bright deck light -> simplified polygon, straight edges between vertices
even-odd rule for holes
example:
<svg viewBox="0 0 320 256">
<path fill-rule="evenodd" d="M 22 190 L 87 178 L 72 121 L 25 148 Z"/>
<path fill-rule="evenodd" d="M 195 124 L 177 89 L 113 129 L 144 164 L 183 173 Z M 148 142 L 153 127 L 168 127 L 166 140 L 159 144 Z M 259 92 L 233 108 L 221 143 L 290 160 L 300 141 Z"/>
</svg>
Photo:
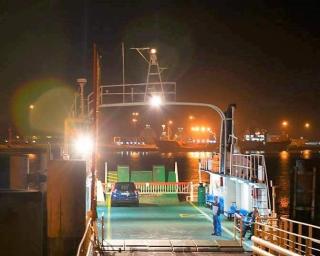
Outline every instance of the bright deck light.
<svg viewBox="0 0 320 256">
<path fill-rule="evenodd" d="M 160 96 L 156 95 L 157 96 L 152 96 L 150 99 L 150 104 L 155 107 L 159 107 L 162 103 L 162 100 Z"/>
<path fill-rule="evenodd" d="M 92 138 L 88 135 L 81 135 L 83 136 L 79 136 L 75 142 L 74 145 L 76 152 L 80 154 L 82 156 L 87 156 L 92 153 L 93 147 L 93 142 Z"/>
<path fill-rule="evenodd" d="M 153 48 L 150 50 L 151 54 L 155 54 L 157 52 L 156 49 Z"/>
</svg>

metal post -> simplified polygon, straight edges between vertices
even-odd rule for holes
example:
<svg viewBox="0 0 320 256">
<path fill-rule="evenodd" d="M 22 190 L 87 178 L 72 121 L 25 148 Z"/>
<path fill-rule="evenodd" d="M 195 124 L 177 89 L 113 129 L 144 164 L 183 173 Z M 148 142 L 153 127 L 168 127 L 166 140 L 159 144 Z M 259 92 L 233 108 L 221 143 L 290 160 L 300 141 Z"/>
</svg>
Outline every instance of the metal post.
<svg viewBox="0 0 320 256">
<path fill-rule="evenodd" d="M 107 186 L 108 180 L 108 164 L 109 163 L 105 162 L 105 188 Z"/>
<path fill-rule="evenodd" d="M 100 71 L 99 62 L 99 58 L 97 48 L 95 43 L 93 46 L 93 84 L 94 88 L 93 93 L 93 122 L 92 129 L 94 141 L 94 145 L 92 153 L 91 176 L 91 210 L 92 220 L 95 221 L 97 217 L 96 206 L 97 206 L 96 189 L 96 169 L 97 157 L 98 129 L 98 124 L 99 102 L 99 96 L 100 90 L 99 85 L 100 81 L 99 76 Z"/>
<path fill-rule="evenodd" d="M 133 88 L 131 88 L 131 102 L 133 102 Z"/>
<path fill-rule="evenodd" d="M 271 185 L 272 187 L 272 217 L 276 218 L 276 212 L 275 208 L 276 206 L 276 186 Z"/>
<path fill-rule="evenodd" d="M 190 184 L 190 201 L 193 202 L 194 201 L 194 197 L 193 184 L 192 182 L 188 183 Z"/>
<path fill-rule="evenodd" d="M 104 214 L 102 214 L 101 221 L 101 243 L 103 247 L 104 235 Z"/>
<path fill-rule="evenodd" d="M 175 174 L 176 182 L 179 182 L 178 174 L 178 170 L 177 161 L 175 161 Z"/>
<path fill-rule="evenodd" d="M 198 165 L 198 169 L 199 183 L 202 183 L 201 170 L 201 161 L 199 158 Z"/>
<path fill-rule="evenodd" d="M 312 184 L 313 182 L 312 191 L 312 198 L 311 213 L 311 219 L 314 220 L 315 212 L 315 200 L 316 184 L 316 174 L 317 170 L 316 167 L 313 167 L 313 173 L 312 180 L 313 178 Z"/>
<path fill-rule="evenodd" d="M 123 104 L 125 101 L 125 84 L 124 86 L 125 82 L 125 64 L 124 49 L 124 44 L 122 41 L 122 76 L 123 92 Z"/>
<path fill-rule="evenodd" d="M 298 173 L 297 167 L 295 167 L 294 172 L 294 182 L 293 187 L 294 185 L 293 194 L 293 219 L 295 219 L 296 215 L 296 197 L 297 195 L 296 196 L 297 191 L 296 193 L 297 189 L 296 191 L 297 187 L 297 171 Z"/>
</svg>

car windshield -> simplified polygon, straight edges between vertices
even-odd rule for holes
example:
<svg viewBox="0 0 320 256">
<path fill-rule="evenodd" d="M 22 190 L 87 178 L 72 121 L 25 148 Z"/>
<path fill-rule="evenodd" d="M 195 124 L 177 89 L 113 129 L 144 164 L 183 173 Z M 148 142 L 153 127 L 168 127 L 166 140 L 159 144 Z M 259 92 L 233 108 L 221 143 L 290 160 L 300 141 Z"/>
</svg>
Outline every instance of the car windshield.
<svg viewBox="0 0 320 256">
<path fill-rule="evenodd" d="M 115 189 L 122 191 L 134 191 L 135 189 L 134 183 L 116 183 L 115 185 Z"/>
</svg>

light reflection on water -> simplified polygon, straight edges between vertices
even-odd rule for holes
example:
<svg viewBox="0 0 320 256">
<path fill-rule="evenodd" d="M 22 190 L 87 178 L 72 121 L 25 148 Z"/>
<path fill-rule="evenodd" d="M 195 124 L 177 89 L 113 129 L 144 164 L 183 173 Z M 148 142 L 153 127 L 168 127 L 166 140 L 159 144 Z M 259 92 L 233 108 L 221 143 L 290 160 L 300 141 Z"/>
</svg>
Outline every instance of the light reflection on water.
<svg viewBox="0 0 320 256">
<path fill-rule="evenodd" d="M 292 175 L 292 171 L 296 163 L 296 159 L 311 159 L 311 158 L 320 160 L 320 156 L 319 152 L 313 152 L 310 150 L 302 150 L 304 151 L 292 152 L 282 151 L 282 152 L 270 154 L 265 154 L 266 162 L 268 173 L 268 178 L 273 181 L 273 184 L 277 186 L 276 191 L 276 202 L 277 212 L 280 214 L 290 214 L 290 192 L 292 184 L 292 180 L 291 179 Z"/>
</svg>

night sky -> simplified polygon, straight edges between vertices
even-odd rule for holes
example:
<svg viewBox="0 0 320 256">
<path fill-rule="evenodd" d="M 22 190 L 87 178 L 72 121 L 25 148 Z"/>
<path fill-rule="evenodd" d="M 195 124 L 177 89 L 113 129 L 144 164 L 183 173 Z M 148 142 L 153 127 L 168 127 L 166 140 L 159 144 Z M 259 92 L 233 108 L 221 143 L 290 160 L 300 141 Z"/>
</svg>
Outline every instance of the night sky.
<svg viewBox="0 0 320 256">
<path fill-rule="evenodd" d="M 1 0 L 0 5 L 0 30 L 1 34 L 0 47 L 0 102 L 1 114 L 0 119 L 1 133 L 5 132 L 10 124 L 22 130 L 29 110 L 27 106 L 42 97 L 41 102 L 45 102 L 43 95 L 55 87 L 55 83 L 66 90 L 76 88 L 75 81 L 76 77 L 86 77 L 91 81 L 91 55 L 92 41 L 96 42 L 101 50 L 103 66 L 102 79 L 104 83 L 121 83 L 121 41 L 126 45 L 126 81 L 131 82 L 145 82 L 146 68 L 144 62 L 129 47 L 143 47 L 150 46 L 158 48 L 160 65 L 170 68 L 165 72 L 165 79 L 178 82 L 178 100 L 211 103 L 226 109 L 229 103 L 237 103 L 237 126 L 239 133 L 247 128 L 265 128 L 279 133 L 281 120 L 289 120 L 289 133 L 293 136 L 305 136 L 320 137 L 319 103 L 320 87 L 320 29 L 320 9 L 316 1 L 265 1 L 212 1 L 141 1 L 119 0 L 115 1 L 99 0 L 94 1 L 24 0 Z M 311 129 L 307 135 L 302 126 L 307 121 L 311 123 Z M 51 105 L 45 112 L 46 116 L 59 108 Z M 66 112 L 68 108 L 57 103 Z"/>
</svg>

